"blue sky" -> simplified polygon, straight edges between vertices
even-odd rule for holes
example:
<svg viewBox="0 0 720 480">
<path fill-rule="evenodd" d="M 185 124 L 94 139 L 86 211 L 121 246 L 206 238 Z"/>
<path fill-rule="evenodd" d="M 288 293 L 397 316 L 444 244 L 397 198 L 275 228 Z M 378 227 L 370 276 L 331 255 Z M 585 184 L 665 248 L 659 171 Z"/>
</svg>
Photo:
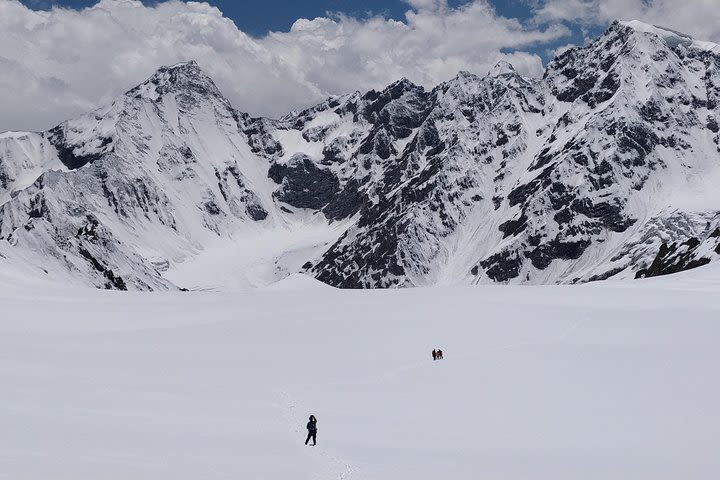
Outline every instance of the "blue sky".
<svg viewBox="0 0 720 480">
<path fill-rule="evenodd" d="M 405 17 L 405 13 L 409 8 L 408 3 L 402 0 L 212 0 L 207 2 L 219 8 L 225 16 L 232 19 L 240 30 L 255 37 L 261 37 L 272 31 L 287 31 L 298 18 L 313 18 L 332 13 L 340 13 L 359 18 L 365 18 L 371 15 L 380 15 L 402 21 Z M 528 0 L 491 0 L 490 2 L 500 16 L 517 19 L 524 23 L 533 16 Z M 560 46 L 567 44 L 582 44 L 584 40 L 583 33 L 578 26 L 568 22 L 567 26 L 571 31 L 570 35 L 557 41 L 537 46 L 528 46 L 525 50 L 540 55 L 545 63 L 552 59 L 551 51 Z M 37 9 L 49 9 L 52 5 L 80 9 L 96 4 L 98 0 L 20 0 L 26 6 Z M 585 26 L 587 36 L 593 37 L 602 32 L 603 25 Z M 448 0 L 448 7 L 455 8 L 467 3 L 471 0 Z M 145 5 L 157 4 L 157 0 L 142 0 Z"/>
<path fill-rule="evenodd" d="M 295 20 L 300 17 L 311 18 L 322 16 L 327 12 L 339 12 L 358 17 L 366 16 L 368 13 L 381 14 L 390 18 L 403 20 L 408 4 L 400 0 L 209 0 L 208 3 L 217 7 L 228 17 L 232 19 L 240 29 L 254 36 L 261 36 L 270 31 L 287 31 Z M 526 3 L 521 0 L 497 0 L 492 3 L 502 16 L 526 18 L 531 15 Z M 94 5 L 98 0 L 21 0 L 22 3 L 32 8 L 47 9 L 54 5 L 73 8 L 82 8 Z M 455 7 L 467 2 L 467 0 L 449 0 L 449 6 Z M 149 1 L 143 0 L 143 4 L 150 5 L 158 2 L 155 0 Z"/>
</svg>

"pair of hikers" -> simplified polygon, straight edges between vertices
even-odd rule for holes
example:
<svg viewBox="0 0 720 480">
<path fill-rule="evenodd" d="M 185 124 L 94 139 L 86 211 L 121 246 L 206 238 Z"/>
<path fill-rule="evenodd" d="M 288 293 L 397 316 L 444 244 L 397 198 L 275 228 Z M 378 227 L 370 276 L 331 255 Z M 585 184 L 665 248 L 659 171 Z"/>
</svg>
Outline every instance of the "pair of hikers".
<svg viewBox="0 0 720 480">
<path fill-rule="evenodd" d="M 306 446 L 312 437 L 313 442 L 312 446 L 316 446 L 317 424 L 317 420 L 314 415 L 310 415 L 309 420 L 306 427 L 308 431 L 308 434 L 305 443 Z"/>
<path fill-rule="evenodd" d="M 433 350 L 432 353 L 433 360 L 442 360 L 443 358 L 443 354 L 442 350 L 438 349 L 437 350 Z"/>
</svg>

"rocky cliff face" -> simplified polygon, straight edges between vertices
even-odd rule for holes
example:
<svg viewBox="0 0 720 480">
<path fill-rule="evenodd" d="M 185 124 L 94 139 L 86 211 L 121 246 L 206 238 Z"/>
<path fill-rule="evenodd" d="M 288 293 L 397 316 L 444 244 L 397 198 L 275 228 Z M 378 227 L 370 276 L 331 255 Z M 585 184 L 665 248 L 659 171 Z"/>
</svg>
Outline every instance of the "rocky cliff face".
<svg viewBox="0 0 720 480">
<path fill-rule="evenodd" d="M 718 48 L 666 30 L 631 22 L 613 24 L 601 38 L 584 48 L 570 50 L 550 64 L 542 81 L 521 78 L 507 65 L 499 65 L 484 78 L 463 74 L 427 93 L 402 81 L 377 96 L 386 100 L 375 118 L 365 115 L 372 125 L 360 148 L 348 155 L 368 195 L 356 227 L 350 230 L 309 271 L 328 283 L 350 287 L 374 287 L 433 284 L 439 282 L 490 282 L 545 283 L 585 281 L 613 276 L 631 277 L 648 266 L 657 250 L 630 253 L 639 239 L 647 236 L 651 224 L 657 238 L 678 238 L 676 210 L 670 197 L 697 196 L 712 188 L 711 184 L 698 185 L 698 178 L 718 169 Z M 370 176 L 372 161 L 381 162 L 381 177 Z M 711 201 L 700 210 L 719 208 Z M 362 165 L 372 140 L 371 157 Z M 392 115 L 399 111 L 407 114 L 398 120 Z"/>
<path fill-rule="evenodd" d="M 194 62 L 166 67 L 107 107 L 43 133 L 9 133 L 0 135 L 0 242 L 5 250 L 40 265 L 51 264 L 92 285 L 111 288 L 177 288 L 162 275 L 177 261 L 194 256 L 211 238 L 232 236 L 237 231 L 263 231 L 320 218 L 322 222 L 348 224 L 328 246 L 309 254 L 303 270 L 331 285 L 349 288 L 374 288 L 459 283 L 571 283 L 611 278 L 634 278 L 675 272 L 717 259 L 718 197 L 713 186 L 720 174 L 720 47 L 638 22 L 614 23 L 605 34 L 584 48 L 571 49 L 550 63 L 542 79 L 525 79 L 504 63 L 482 77 L 463 72 L 429 91 L 403 79 L 380 91 L 348 94 L 278 120 L 256 119 L 234 110 Z"/>
</svg>

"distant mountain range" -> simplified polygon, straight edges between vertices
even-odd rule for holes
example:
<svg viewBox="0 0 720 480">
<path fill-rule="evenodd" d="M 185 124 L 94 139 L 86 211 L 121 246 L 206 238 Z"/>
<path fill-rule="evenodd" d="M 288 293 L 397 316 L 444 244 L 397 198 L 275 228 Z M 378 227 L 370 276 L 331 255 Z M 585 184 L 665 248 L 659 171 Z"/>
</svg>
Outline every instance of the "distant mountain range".
<svg viewBox="0 0 720 480">
<path fill-rule="evenodd" d="M 167 275 L 177 264 L 196 257 L 214 239 L 287 228 L 310 221 L 342 226 L 331 241 L 305 251 L 296 268 L 331 285 L 350 289 L 486 283 L 575 283 L 611 278 L 636 278 L 677 272 L 720 259 L 720 47 L 674 31 L 635 22 L 617 22 L 587 47 L 569 49 L 549 64 L 542 79 L 524 78 L 508 64 L 499 64 L 483 78 L 464 72 L 428 91 L 403 78 L 383 90 L 349 94 L 276 120 L 254 118 L 235 109 L 194 61 L 161 68 L 151 78 L 104 107 L 41 133 L 9 132 L 0 135 L 0 264 L 17 262 L 32 266 L 39 274 L 99 288 L 152 290 L 183 288 Z"/>
</svg>

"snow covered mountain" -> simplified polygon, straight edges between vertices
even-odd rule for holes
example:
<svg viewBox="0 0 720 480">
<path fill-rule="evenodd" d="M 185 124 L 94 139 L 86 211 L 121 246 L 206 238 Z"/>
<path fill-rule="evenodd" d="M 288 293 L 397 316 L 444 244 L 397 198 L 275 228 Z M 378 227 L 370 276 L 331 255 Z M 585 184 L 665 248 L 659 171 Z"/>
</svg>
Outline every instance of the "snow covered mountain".
<svg viewBox="0 0 720 480">
<path fill-rule="evenodd" d="M 197 65 L 193 62 L 161 69 L 146 82 L 131 90 L 108 106 L 40 134 L 4 134 L 0 140 L 2 160 L 0 172 L 0 238 L 12 247 L 9 254 L 18 253 L 49 270 L 66 270 L 99 286 L 148 289 L 173 287 L 161 274 L 174 260 L 183 258 L 202 248 L 209 236 L 227 235 L 248 223 L 274 221 L 267 208 L 272 205 L 271 192 L 266 189 L 267 165 L 256 156 L 243 133 L 247 117 L 237 113 Z"/>
<path fill-rule="evenodd" d="M 631 278 L 673 273 L 720 258 L 720 197 L 715 186 L 720 177 L 720 47 L 665 29 L 636 22 L 616 22 L 591 45 L 569 50 L 551 62 L 542 79 L 523 78 L 508 64 L 500 64 L 482 78 L 465 72 L 429 91 L 403 79 L 382 90 L 341 96 L 279 120 L 255 119 L 234 109 L 194 61 L 165 68 L 106 107 L 42 133 L 0 133 L 0 254 L 8 261 L 26 262 L 67 280 L 107 288 L 160 289 L 184 287 L 172 273 L 218 239 L 272 235 L 318 224 L 328 232 L 321 240 L 273 252 L 265 269 L 277 277 L 300 269 L 333 286 L 365 288 L 462 283 L 571 283 L 610 278 Z"/>
</svg>

